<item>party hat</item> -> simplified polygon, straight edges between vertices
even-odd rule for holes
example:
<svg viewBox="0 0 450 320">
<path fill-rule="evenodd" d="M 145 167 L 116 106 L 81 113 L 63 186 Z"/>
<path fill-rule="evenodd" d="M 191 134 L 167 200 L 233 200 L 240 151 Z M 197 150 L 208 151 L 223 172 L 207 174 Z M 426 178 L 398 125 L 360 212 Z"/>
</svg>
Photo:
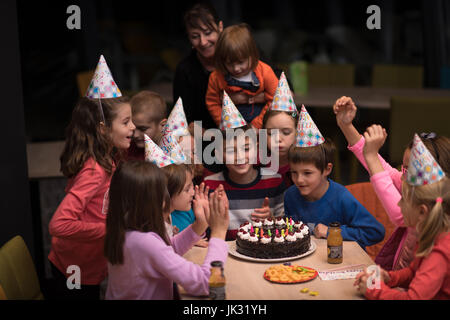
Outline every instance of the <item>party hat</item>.
<svg viewBox="0 0 450 320">
<path fill-rule="evenodd" d="M 175 161 L 170 157 L 165 154 L 158 145 L 153 142 L 148 136 L 144 134 L 145 140 L 145 159 L 146 161 L 155 163 L 159 168 L 165 167 L 172 164 L 175 164 Z"/>
<path fill-rule="evenodd" d="M 177 101 L 174 107 L 169 116 L 166 124 L 163 130 L 163 135 L 170 131 L 175 138 L 182 136 L 190 135 L 188 129 L 188 125 L 185 113 L 183 107 L 181 96 Z"/>
<path fill-rule="evenodd" d="M 163 135 L 159 144 L 161 150 L 178 164 L 185 163 L 187 162 L 187 159 L 181 147 L 172 133 L 173 132 L 167 131 Z"/>
<path fill-rule="evenodd" d="M 223 95 L 222 116 L 222 120 L 220 126 L 221 130 L 238 128 L 246 125 L 246 122 L 226 92 L 224 90 Z"/>
<path fill-rule="evenodd" d="M 296 112 L 297 110 L 295 103 L 293 98 L 284 72 L 282 72 L 270 109 L 272 110 L 290 112 Z"/>
<path fill-rule="evenodd" d="M 87 91 L 86 96 L 90 98 L 96 99 L 105 98 L 112 98 L 121 97 L 122 95 L 113 78 L 110 70 L 102 54 L 98 63 L 93 77 Z"/>
<path fill-rule="evenodd" d="M 296 144 L 297 147 L 310 147 L 319 145 L 325 142 L 325 140 L 312 119 L 303 104 L 302 106 L 297 127 Z"/>
<path fill-rule="evenodd" d="M 434 183 L 442 179 L 445 175 L 441 167 L 440 166 L 423 143 L 419 136 L 415 134 L 411 151 L 410 160 L 406 176 L 406 180 L 410 185 L 417 186 L 421 186 Z"/>
</svg>

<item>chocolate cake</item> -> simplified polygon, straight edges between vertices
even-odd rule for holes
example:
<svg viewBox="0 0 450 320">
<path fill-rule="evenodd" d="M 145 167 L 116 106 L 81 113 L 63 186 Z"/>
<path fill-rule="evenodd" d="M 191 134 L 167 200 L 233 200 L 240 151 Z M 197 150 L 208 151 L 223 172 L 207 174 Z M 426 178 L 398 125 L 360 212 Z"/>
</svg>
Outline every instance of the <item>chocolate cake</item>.
<svg viewBox="0 0 450 320">
<path fill-rule="evenodd" d="M 310 246 L 310 235 L 309 228 L 301 222 L 286 221 L 282 218 L 276 218 L 276 221 L 270 218 L 262 221 L 258 220 L 247 222 L 241 225 L 236 239 L 236 250 L 241 254 L 251 257 L 265 259 L 272 259 L 289 257 L 301 255 L 309 250 Z"/>
</svg>

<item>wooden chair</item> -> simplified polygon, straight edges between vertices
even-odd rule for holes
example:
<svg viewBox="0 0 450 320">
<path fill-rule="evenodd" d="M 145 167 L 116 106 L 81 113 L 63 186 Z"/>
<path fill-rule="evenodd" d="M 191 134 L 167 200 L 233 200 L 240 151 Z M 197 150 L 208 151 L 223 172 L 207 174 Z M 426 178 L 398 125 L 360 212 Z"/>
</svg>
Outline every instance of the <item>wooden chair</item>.
<svg viewBox="0 0 450 320">
<path fill-rule="evenodd" d="M 93 69 L 89 71 L 81 72 L 77 74 L 77 83 L 79 91 L 80 97 L 81 97 L 85 96 L 88 88 L 93 77 L 94 73 Z"/>
<path fill-rule="evenodd" d="M 1 285 L 0 286 L 0 300 L 7 300 L 6 294 L 5 293 Z"/>
<path fill-rule="evenodd" d="M 372 78 L 372 87 L 408 88 L 422 88 L 423 86 L 424 69 L 423 66 L 412 66 L 392 65 L 388 65 L 381 64 L 377 65 L 374 65 L 373 69 Z"/>
<path fill-rule="evenodd" d="M 355 66 L 352 64 L 308 64 L 308 87 L 350 87 L 354 86 L 355 78 Z"/>
<path fill-rule="evenodd" d="M 376 194 L 370 182 L 365 182 L 361 183 L 358 183 L 345 186 L 359 202 L 375 217 L 377 221 L 383 225 L 385 229 L 385 235 L 384 239 L 380 242 L 374 245 L 366 247 L 366 251 L 369 256 L 374 260 L 378 253 L 389 238 L 395 229 L 395 225 L 391 222 L 388 216 Z"/>
<path fill-rule="evenodd" d="M 24 241 L 21 236 L 16 236 L 5 244 L 0 249 L 0 285 L 3 289 L 3 292 L 7 299 L 12 300 L 40 300 L 44 299 L 43 295 L 41 292 L 40 285 L 32 258 Z"/>
<path fill-rule="evenodd" d="M 388 138 L 389 142 L 389 155 L 391 164 L 396 166 L 402 163 L 403 154 L 405 149 L 413 137 L 414 133 L 429 132 L 434 132 L 439 135 L 450 137 L 450 127 L 448 121 L 450 118 L 450 98 L 423 98 L 401 97 L 391 97 L 390 124 L 390 130 Z"/>
</svg>

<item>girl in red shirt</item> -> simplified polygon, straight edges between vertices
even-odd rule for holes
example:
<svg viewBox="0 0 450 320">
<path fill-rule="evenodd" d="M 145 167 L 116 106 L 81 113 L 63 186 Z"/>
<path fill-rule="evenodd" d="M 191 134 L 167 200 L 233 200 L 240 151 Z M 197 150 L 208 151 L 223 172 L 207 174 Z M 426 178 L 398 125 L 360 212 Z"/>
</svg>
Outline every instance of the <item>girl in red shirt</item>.
<svg viewBox="0 0 450 320">
<path fill-rule="evenodd" d="M 60 158 L 61 162 L 61 170 L 68 179 L 68 184 L 66 188 L 66 195 L 58 207 L 49 224 L 49 232 L 52 237 L 51 251 L 48 257 L 51 263 L 52 270 L 55 280 L 54 290 L 55 298 L 60 299 L 99 299 L 100 285 L 107 275 L 107 264 L 103 252 L 103 247 L 105 232 L 106 215 L 108 208 L 108 194 L 111 177 L 115 169 L 118 156 L 129 148 L 135 127 L 132 121 L 131 107 L 128 99 L 123 97 L 103 99 L 95 99 L 84 97 L 78 103 L 73 111 L 71 121 L 67 129 L 67 136 L 64 150 Z M 82 287 L 77 286 L 78 279 Z"/>
<path fill-rule="evenodd" d="M 411 186 L 404 180 L 402 184 L 402 197 L 398 204 L 404 217 L 405 224 L 410 227 L 415 227 L 418 232 L 418 244 L 415 257 L 409 267 L 395 271 L 388 272 L 382 269 L 380 273 L 381 279 L 379 287 L 367 288 L 367 280 L 370 275 L 365 272 L 359 274 L 355 283 L 361 293 L 370 299 L 396 300 L 441 299 L 450 300 L 450 218 L 450 180 L 446 176 L 440 181 L 421 186 Z M 400 292 L 396 287 L 405 288 Z"/>
</svg>

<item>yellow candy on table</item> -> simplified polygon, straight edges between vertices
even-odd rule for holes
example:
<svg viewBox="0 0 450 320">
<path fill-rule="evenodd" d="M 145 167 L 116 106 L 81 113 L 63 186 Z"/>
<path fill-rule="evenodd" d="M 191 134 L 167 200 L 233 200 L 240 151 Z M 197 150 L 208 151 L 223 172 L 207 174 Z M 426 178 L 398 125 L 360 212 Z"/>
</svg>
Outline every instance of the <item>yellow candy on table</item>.
<svg viewBox="0 0 450 320">
<path fill-rule="evenodd" d="M 309 289 L 308 288 L 304 288 L 299 291 L 302 293 L 308 293 L 309 291 Z"/>
<path fill-rule="evenodd" d="M 308 294 L 311 296 L 318 296 L 319 294 L 319 292 L 317 291 L 312 291 Z"/>
</svg>

